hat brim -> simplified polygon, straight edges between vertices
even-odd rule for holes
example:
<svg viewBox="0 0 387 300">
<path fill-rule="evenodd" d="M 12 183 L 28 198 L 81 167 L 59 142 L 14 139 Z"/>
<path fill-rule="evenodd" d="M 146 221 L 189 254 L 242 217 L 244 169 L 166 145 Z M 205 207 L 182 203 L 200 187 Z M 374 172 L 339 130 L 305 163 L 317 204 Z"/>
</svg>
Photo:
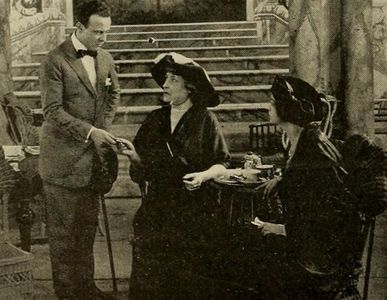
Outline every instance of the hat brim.
<svg viewBox="0 0 387 300">
<path fill-rule="evenodd" d="M 313 115 L 309 121 L 321 121 L 324 117 L 326 113 L 326 102 L 323 101 L 318 91 L 311 85 L 307 82 L 301 79 L 291 76 L 277 75 L 275 78 L 271 88 L 271 92 L 273 95 L 276 101 L 284 103 L 284 105 L 289 104 L 295 105 L 295 101 L 296 103 L 305 113 L 305 104 L 309 104 L 313 109 Z"/>
<path fill-rule="evenodd" d="M 171 55 L 167 55 L 159 61 L 152 67 L 151 72 L 153 77 L 159 86 L 163 88 L 165 81 L 166 77 L 166 73 L 171 70 L 178 75 L 182 76 L 185 80 L 195 86 L 198 94 L 195 96 L 201 98 L 200 102 L 205 106 L 209 107 L 213 107 L 219 105 L 219 98 L 205 71 L 201 66 L 192 64 L 182 64 L 176 63 L 173 59 Z"/>
</svg>

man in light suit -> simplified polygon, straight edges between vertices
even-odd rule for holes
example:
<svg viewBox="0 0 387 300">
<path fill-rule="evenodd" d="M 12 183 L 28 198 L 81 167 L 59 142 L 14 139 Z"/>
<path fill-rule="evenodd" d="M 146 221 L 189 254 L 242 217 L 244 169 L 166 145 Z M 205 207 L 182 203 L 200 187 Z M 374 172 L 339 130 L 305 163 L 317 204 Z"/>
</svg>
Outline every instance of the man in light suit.
<svg viewBox="0 0 387 300">
<path fill-rule="evenodd" d="M 99 204 L 99 197 L 95 182 L 101 167 L 100 155 L 106 149 L 115 147 L 114 137 L 107 131 L 112 122 L 119 99 L 119 88 L 117 76 L 114 69 L 114 61 L 108 52 L 100 48 L 106 39 L 106 34 L 111 25 L 110 9 L 103 1 L 93 0 L 84 2 L 79 8 L 77 28 L 70 38 L 49 53 L 41 67 L 41 86 L 44 121 L 42 128 L 39 168 L 47 200 L 47 220 L 54 288 L 59 299 L 110 299 L 108 295 L 97 288 L 94 282 L 94 264 L 93 247 L 96 230 Z"/>
</svg>

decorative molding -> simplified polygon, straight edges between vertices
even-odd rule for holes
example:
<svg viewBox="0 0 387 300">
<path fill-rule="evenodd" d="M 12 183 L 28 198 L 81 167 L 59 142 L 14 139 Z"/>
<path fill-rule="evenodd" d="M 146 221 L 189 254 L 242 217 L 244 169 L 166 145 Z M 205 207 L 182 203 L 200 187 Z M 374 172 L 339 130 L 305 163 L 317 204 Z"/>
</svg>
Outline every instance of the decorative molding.
<svg viewBox="0 0 387 300">
<path fill-rule="evenodd" d="M 374 89 L 376 96 L 383 96 L 387 95 L 386 81 L 387 79 L 387 30 L 386 32 L 387 24 L 387 0 L 377 2 L 373 3 L 373 7 L 372 11 L 373 15 L 372 22 L 372 41 L 374 57 Z"/>
<path fill-rule="evenodd" d="M 13 0 L 12 5 L 12 9 L 17 11 L 19 13 L 24 16 L 32 16 L 42 11 L 42 0 Z"/>
<path fill-rule="evenodd" d="M 281 1 L 275 0 L 276 1 L 270 0 L 265 0 L 258 3 L 258 4 L 254 10 L 254 12 L 255 16 L 260 15 L 264 13 L 273 14 L 279 17 L 279 18 L 288 22 L 289 16 L 289 12 L 287 8 L 283 5 L 279 3 Z"/>
<path fill-rule="evenodd" d="M 43 6 L 42 0 L 13 0 L 10 10 L 10 24 L 11 36 L 17 35 L 43 23 L 49 20 L 65 20 L 65 16 L 61 10 L 60 4 L 60 0 L 53 0 L 50 2 L 46 2 Z"/>
<path fill-rule="evenodd" d="M 65 27 L 66 23 L 64 20 L 47 20 L 27 30 L 22 32 L 21 32 L 12 36 L 11 37 L 11 43 L 16 42 L 26 37 L 38 32 L 44 28 L 52 26 L 54 27 L 58 26 L 58 27 L 62 26 Z"/>
</svg>

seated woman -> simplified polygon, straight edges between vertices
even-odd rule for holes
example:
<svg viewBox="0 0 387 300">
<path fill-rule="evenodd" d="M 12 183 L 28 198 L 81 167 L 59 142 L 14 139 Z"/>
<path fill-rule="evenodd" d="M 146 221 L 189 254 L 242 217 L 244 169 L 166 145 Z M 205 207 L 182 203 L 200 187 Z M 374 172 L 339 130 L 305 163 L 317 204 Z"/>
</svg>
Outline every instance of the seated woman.
<svg viewBox="0 0 387 300">
<path fill-rule="evenodd" d="M 206 266 L 214 253 L 210 248 L 215 233 L 216 219 L 214 211 L 217 205 L 215 192 L 207 185 L 201 185 L 206 181 L 222 174 L 228 165 L 230 158 L 229 152 L 219 124 L 214 114 L 206 109 L 219 104 L 219 99 L 204 69 L 191 59 L 176 53 L 166 53 L 158 56 L 151 71 L 154 79 L 164 90 L 163 100 L 165 105 L 161 108 L 151 112 L 142 125 L 132 143 L 124 141 L 128 149 L 123 151 L 129 158 L 131 163 L 130 172 L 131 178 L 138 183 L 148 182 L 147 193 L 135 217 L 134 226 L 133 260 L 130 284 L 130 299 L 205 299 L 211 290 L 201 278 L 206 278 Z"/>
<path fill-rule="evenodd" d="M 321 118 L 323 104 L 317 91 L 307 83 L 299 79 L 287 76 L 277 76 L 271 89 L 273 96 L 269 113 L 270 119 L 287 133 L 290 141 L 289 157 L 281 179 L 276 187 L 284 209 L 284 224 L 275 224 L 267 222 L 257 223 L 264 235 L 284 236 L 285 255 L 274 258 L 275 265 L 268 270 L 265 283 L 267 299 L 360 299 L 353 279 L 358 267 L 356 257 L 357 236 L 361 226 L 359 213 L 353 206 L 351 196 L 344 187 L 343 180 L 346 173 L 342 166 L 340 154 L 334 146 L 312 121 Z"/>
</svg>

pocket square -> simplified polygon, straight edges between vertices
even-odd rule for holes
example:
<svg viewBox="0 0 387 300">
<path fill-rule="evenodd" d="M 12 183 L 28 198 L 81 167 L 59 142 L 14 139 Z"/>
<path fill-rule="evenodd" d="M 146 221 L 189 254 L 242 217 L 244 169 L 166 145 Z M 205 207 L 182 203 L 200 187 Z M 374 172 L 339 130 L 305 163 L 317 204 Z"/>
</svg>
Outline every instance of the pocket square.
<svg viewBox="0 0 387 300">
<path fill-rule="evenodd" d="M 111 78 L 106 78 L 105 82 L 105 86 L 111 86 L 112 85 Z"/>
</svg>

